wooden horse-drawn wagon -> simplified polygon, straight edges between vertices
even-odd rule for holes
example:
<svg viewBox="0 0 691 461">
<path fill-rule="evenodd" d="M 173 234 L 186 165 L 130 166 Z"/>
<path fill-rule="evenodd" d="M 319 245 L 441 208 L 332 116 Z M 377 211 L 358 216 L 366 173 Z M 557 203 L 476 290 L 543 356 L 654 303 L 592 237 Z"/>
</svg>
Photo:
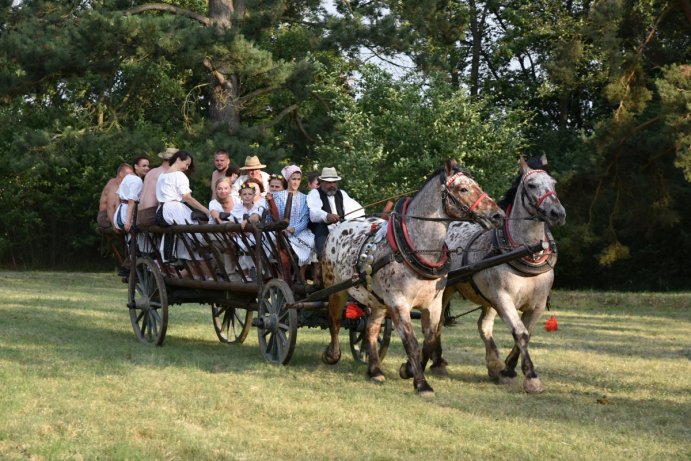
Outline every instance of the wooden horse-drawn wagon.
<svg viewBox="0 0 691 461">
<path fill-rule="evenodd" d="M 310 283 L 301 276 L 295 255 L 283 232 L 288 225 L 290 215 L 279 220 L 276 213 L 267 212 L 260 222 L 243 226 L 239 223 L 174 225 L 169 227 L 134 225 L 128 236 L 130 267 L 129 275 L 122 280 L 128 284 L 127 305 L 135 335 L 143 344 L 161 346 L 166 336 L 170 305 L 189 303 L 210 304 L 214 329 L 219 340 L 224 343 L 243 343 L 252 325 L 257 328 L 260 349 L 265 359 L 271 362 L 285 364 L 289 362 L 295 347 L 298 327 L 312 327 L 329 328 L 325 308 L 330 295 L 364 282 L 364 274 L 326 289 Z M 349 330 L 350 350 L 356 360 L 367 362 L 368 346 L 364 339 L 368 309 L 353 302 L 344 307 L 341 326 Z M 510 253 L 486 260 L 450 274 L 450 279 L 456 281 L 483 268 L 543 250 L 542 244 L 530 247 L 525 246 Z M 165 261 L 161 241 L 166 238 L 179 239 L 192 259 Z M 387 317 L 380 328 L 378 355 L 383 358 L 389 345 L 392 329 L 391 320 Z M 242 270 L 241 257 L 251 260 L 252 271 Z M 372 268 L 374 273 L 385 263 Z M 289 196 L 286 212 L 291 209 Z M 202 278 L 197 275 L 202 273 L 208 274 Z"/>
<path fill-rule="evenodd" d="M 130 272 L 122 280 L 128 285 L 127 304 L 135 337 L 144 344 L 158 346 L 163 344 L 166 335 L 170 305 L 196 303 L 210 305 L 214 329 L 219 340 L 224 343 L 243 343 L 253 325 L 257 327 L 260 350 L 267 360 L 274 363 L 288 364 L 294 350 L 298 327 L 328 327 L 326 316 L 319 310 L 326 304 L 322 301 L 334 290 L 319 290 L 318 286 L 302 277 L 294 253 L 283 232 L 289 224 L 290 197 L 286 208 L 288 214 L 282 220 L 268 211 L 258 223 L 189 224 L 165 227 L 134 225 L 127 237 L 128 243 L 124 256 L 129 259 Z M 350 331 L 351 351 L 356 360 L 367 360 L 361 347 L 366 320 L 366 309 L 351 303 L 344 307 L 343 325 Z M 165 260 L 161 243 L 164 238 L 179 239 L 191 259 Z M 123 258 L 116 242 L 122 238 L 109 230 L 101 230 L 106 236 L 116 259 L 120 264 Z M 385 355 L 391 335 L 391 322 L 388 318 L 382 327 L 380 353 Z M 250 262 L 251 270 L 246 270 L 247 263 L 241 264 L 241 257 Z"/>
</svg>

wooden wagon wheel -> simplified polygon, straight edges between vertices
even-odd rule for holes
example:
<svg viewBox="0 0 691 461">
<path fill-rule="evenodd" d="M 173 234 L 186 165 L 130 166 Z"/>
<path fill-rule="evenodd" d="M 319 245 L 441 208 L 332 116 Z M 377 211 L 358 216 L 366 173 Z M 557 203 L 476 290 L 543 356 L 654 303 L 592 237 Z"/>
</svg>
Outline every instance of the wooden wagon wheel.
<svg viewBox="0 0 691 461">
<path fill-rule="evenodd" d="M 369 350 L 365 341 L 366 333 L 366 328 L 367 318 L 361 318 L 357 328 L 352 328 L 349 330 L 350 348 L 354 360 L 364 363 L 368 363 Z M 390 342 L 392 330 L 392 323 L 391 319 L 387 317 L 381 325 L 377 339 L 378 347 L 378 353 L 380 360 L 383 360 L 388 350 Z"/>
<path fill-rule="evenodd" d="M 236 307 L 219 305 L 214 303 L 211 307 L 213 323 L 216 334 L 220 342 L 230 344 L 238 344 L 243 343 L 247 336 L 252 325 L 253 312 L 252 311 Z"/>
<path fill-rule="evenodd" d="M 287 364 L 292 356 L 296 340 L 298 317 L 295 309 L 288 309 L 286 305 L 294 303 L 294 298 L 291 288 L 285 281 L 278 279 L 271 279 L 262 289 L 259 301 L 259 315 L 255 322 L 258 326 L 258 336 L 260 348 L 265 359 L 273 363 Z"/>
<path fill-rule="evenodd" d="M 128 291 L 128 302 L 129 312 L 134 332 L 138 340 L 147 345 L 159 346 L 163 343 L 166 333 L 168 318 L 168 303 L 166 287 L 159 269 L 155 263 L 149 258 L 139 257 L 130 273 Z"/>
</svg>

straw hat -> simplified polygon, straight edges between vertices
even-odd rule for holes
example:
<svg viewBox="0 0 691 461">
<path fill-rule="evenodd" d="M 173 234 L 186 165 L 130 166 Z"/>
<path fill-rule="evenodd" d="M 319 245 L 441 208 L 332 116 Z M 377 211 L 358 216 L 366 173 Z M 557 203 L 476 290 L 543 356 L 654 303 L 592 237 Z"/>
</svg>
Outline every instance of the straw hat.
<svg viewBox="0 0 691 461">
<path fill-rule="evenodd" d="M 240 170 L 251 170 L 265 168 L 266 166 L 260 162 L 257 156 L 247 156 L 245 161 L 245 165 L 242 167 L 240 167 Z"/>
<path fill-rule="evenodd" d="M 158 157 L 165 160 L 168 160 L 175 154 L 180 150 L 174 147 L 168 147 L 163 151 L 158 153 Z"/>
<path fill-rule="evenodd" d="M 334 182 L 339 181 L 342 179 L 337 173 L 336 169 L 333 167 L 324 167 L 321 174 L 319 177 L 320 180 L 330 182 Z"/>
</svg>

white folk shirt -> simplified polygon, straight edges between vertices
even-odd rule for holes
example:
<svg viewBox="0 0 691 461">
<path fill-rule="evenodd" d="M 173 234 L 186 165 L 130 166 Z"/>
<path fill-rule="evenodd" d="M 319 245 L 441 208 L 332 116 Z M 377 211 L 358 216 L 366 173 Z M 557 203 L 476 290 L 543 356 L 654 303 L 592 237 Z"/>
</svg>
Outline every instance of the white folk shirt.
<svg viewBox="0 0 691 461">
<path fill-rule="evenodd" d="M 327 212 L 322 209 L 323 204 L 318 189 L 312 189 L 307 196 L 307 205 L 309 209 L 310 221 L 317 223 L 326 223 Z M 339 189 L 343 197 L 343 208 L 345 216 L 344 219 L 348 220 L 364 216 L 365 214 L 364 210 L 360 204 L 349 196 L 344 190 Z M 328 196 L 328 200 L 333 214 L 337 214 L 335 196 Z M 327 227 L 331 228 L 337 223 L 333 223 Z"/>
</svg>

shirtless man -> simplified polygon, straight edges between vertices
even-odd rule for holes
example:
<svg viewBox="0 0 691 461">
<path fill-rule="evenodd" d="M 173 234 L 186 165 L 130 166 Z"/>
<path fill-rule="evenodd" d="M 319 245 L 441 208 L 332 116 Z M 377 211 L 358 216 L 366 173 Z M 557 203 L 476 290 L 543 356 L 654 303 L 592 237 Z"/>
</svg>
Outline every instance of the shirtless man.
<svg viewBox="0 0 691 461">
<path fill-rule="evenodd" d="M 163 160 L 160 166 L 150 170 L 144 178 L 142 191 L 139 204 L 137 220 L 138 225 L 143 226 L 155 225 L 155 219 L 156 211 L 159 205 L 156 196 L 156 184 L 159 176 L 169 170 L 169 160 L 174 154 L 178 152 L 178 148 L 168 147 L 157 155 Z"/>
<path fill-rule="evenodd" d="M 116 173 L 116 177 L 110 179 L 104 187 L 99 202 L 99 210 L 97 218 L 97 222 L 100 228 L 105 229 L 112 228 L 114 216 L 116 209 L 119 204 L 119 198 L 117 194 L 117 190 L 122 181 L 128 174 L 133 173 L 132 167 L 128 163 L 123 163 L 119 165 Z"/>
<path fill-rule="evenodd" d="M 218 149 L 214 154 L 214 163 L 215 169 L 211 177 L 211 198 L 212 200 L 216 199 L 215 190 L 215 186 L 217 181 L 221 178 L 226 176 L 226 173 L 230 164 L 229 156 L 227 151 L 222 149 Z"/>
</svg>

